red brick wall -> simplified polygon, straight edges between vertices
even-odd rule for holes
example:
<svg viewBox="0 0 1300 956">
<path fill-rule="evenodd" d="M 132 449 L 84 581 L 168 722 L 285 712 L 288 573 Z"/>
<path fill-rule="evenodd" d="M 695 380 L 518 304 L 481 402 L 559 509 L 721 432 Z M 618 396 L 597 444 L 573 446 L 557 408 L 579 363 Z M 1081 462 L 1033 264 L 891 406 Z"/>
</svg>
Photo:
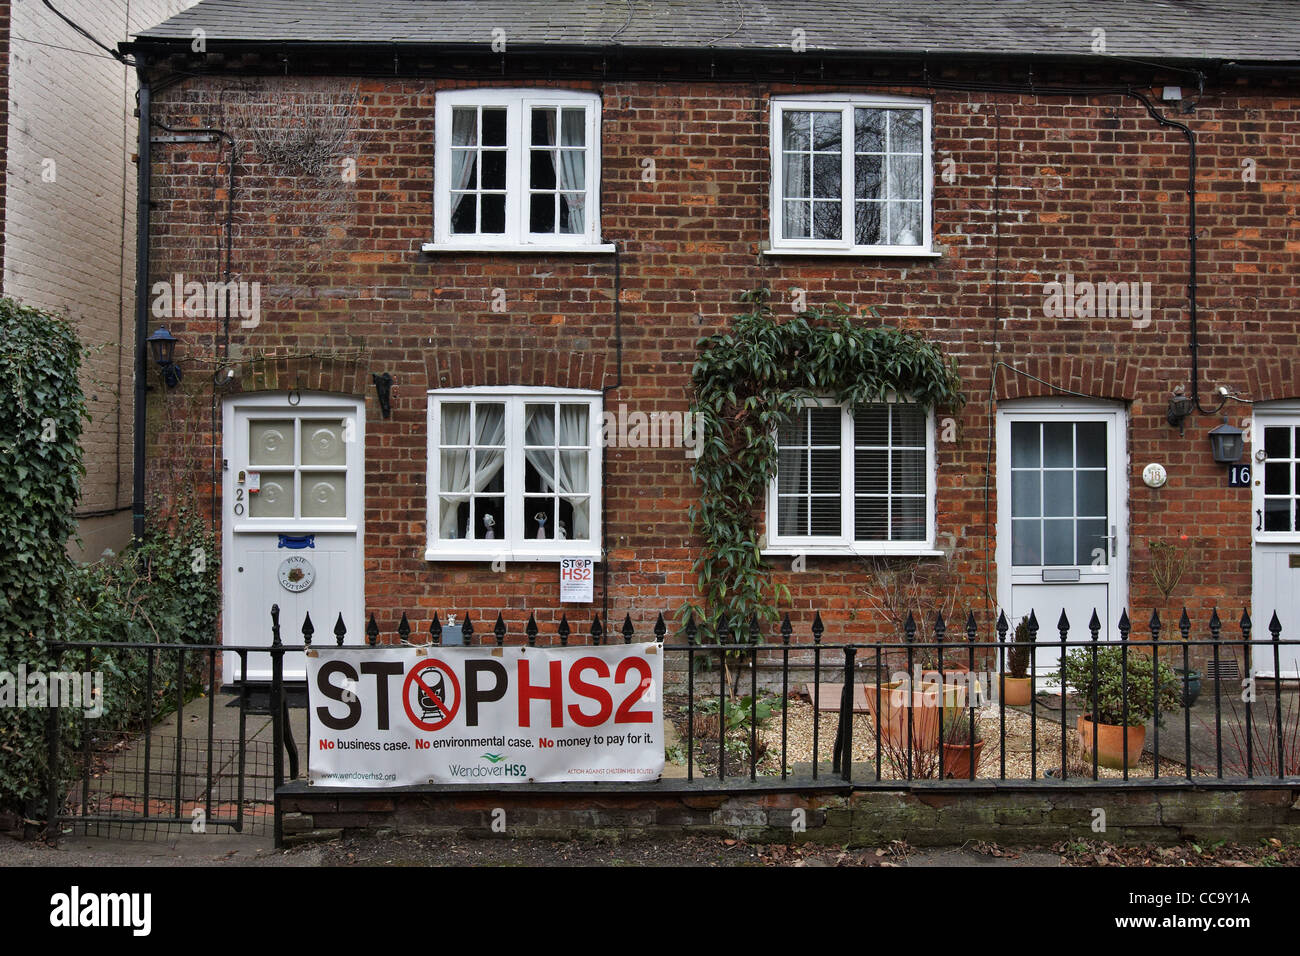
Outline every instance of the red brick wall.
<svg viewBox="0 0 1300 956">
<path fill-rule="evenodd" d="M 1210 460 L 1206 435 L 1219 418 L 1193 417 L 1183 437 L 1163 417 L 1173 386 L 1188 383 L 1186 143 L 1178 131 L 1159 127 L 1132 99 L 941 92 L 933 94 L 936 259 L 772 258 L 759 254 L 768 234 L 768 95 L 791 90 L 763 85 L 610 81 L 596 87 L 603 95 L 602 232 L 621 249 L 623 383 L 606 401 L 645 411 L 685 411 L 696 337 L 724 328 L 743 291 L 769 284 L 777 311 L 789 314 L 792 289 L 806 289 L 808 302 L 876 306 L 886 321 L 919 328 L 958 359 L 970 401 L 958 417 L 958 440 L 938 445 L 938 529 L 956 543 L 962 616 L 970 606 L 985 620 L 984 584 L 997 515 L 992 479 L 985 513 L 992 358 L 1074 391 L 1125 401 L 1130 411 L 1130 596 L 1142 622 L 1160 598 L 1150 581 L 1147 541 L 1190 536 L 1196 560 L 1169 603 L 1205 616 L 1213 605 L 1235 620 L 1250 592 L 1250 499 Z M 234 213 L 233 274 L 278 289 L 257 330 L 230 329 L 236 349 L 363 350 L 352 386 L 367 398 L 366 602 L 388 629 L 404 609 L 471 611 L 482 633 L 502 608 L 516 633 L 533 609 L 545 628 L 558 591 L 556 566 L 517 564 L 498 574 L 481 565 L 425 563 L 426 387 L 468 384 L 612 384 L 615 374 L 612 258 L 580 255 L 422 256 L 418 244 L 432 238 L 434 80 L 231 80 L 184 81 L 156 98 L 156 117 L 172 125 L 218 125 L 243 143 Z M 1300 179 L 1300 100 L 1293 86 L 1209 87 L 1193 114 L 1176 116 L 1196 130 L 1199 153 L 1201 391 L 1226 383 L 1256 401 L 1300 396 L 1294 367 Z M 641 627 L 691 596 L 693 542 L 686 511 L 697 494 L 681 449 L 609 449 L 607 460 L 609 603 L 615 625 L 629 612 Z M 155 150 L 154 277 L 218 278 L 216 249 L 226 205 L 226 153 L 215 146 L 185 144 Z M 356 111 L 357 183 L 340 194 L 272 170 L 255 151 L 236 100 L 270 100 L 291 93 Z M 801 574 L 779 558 L 777 577 L 791 586 L 797 634 L 820 609 L 830 639 L 880 633 L 880 621 L 865 598 L 873 577 L 859 560 L 810 558 Z M 1043 284 L 1068 271 L 1083 279 L 1152 282 L 1153 322 L 1140 330 L 1127 319 L 1044 319 Z M 182 435 L 198 447 L 207 440 L 211 397 L 205 374 L 189 374 L 183 394 L 154 395 L 152 489 L 163 479 L 166 450 Z M 214 322 L 172 322 L 191 359 L 214 352 L 222 336 Z M 1049 389 L 1002 369 L 996 386 L 999 399 L 1049 394 Z M 391 420 L 379 417 L 369 374 L 386 370 L 396 377 Z M 1146 489 L 1139 472 L 1150 461 L 1164 462 L 1172 477 L 1163 490 Z M 340 381 L 328 355 L 295 382 Z M 491 311 L 491 289 L 506 290 L 507 312 Z M 642 181 L 643 158 L 655 159 L 656 182 Z M 1242 181 L 1243 158 L 1256 164 L 1256 182 Z M 939 163 L 951 157 L 955 181 L 945 183 Z M 201 454 L 198 482 L 210 480 Z M 1230 404 L 1235 421 L 1249 409 Z"/>
</svg>

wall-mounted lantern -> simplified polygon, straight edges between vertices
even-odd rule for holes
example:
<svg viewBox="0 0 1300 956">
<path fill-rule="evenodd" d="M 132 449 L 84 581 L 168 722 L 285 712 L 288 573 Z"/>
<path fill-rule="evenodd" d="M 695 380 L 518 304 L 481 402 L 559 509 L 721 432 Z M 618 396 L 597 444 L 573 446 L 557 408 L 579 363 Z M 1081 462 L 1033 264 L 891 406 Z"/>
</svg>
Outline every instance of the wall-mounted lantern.
<svg viewBox="0 0 1300 956">
<path fill-rule="evenodd" d="M 146 339 L 154 362 L 159 368 L 165 385 L 169 388 L 175 388 L 182 381 L 182 373 L 180 368 L 174 361 L 175 348 L 178 340 L 164 327 L 159 327 Z"/>
<path fill-rule="evenodd" d="M 394 380 L 390 373 L 373 374 L 372 379 L 376 389 L 381 412 L 383 419 L 389 419 L 391 414 L 391 390 Z"/>
<path fill-rule="evenodd" d="M 1209 434 L 1214 459 L 1216 463 L 1225 464 L 1233 464 L 1240 460 L 1244 447 L 1244 434 L 1243 430 L 1229 424 L 1225 417 L 1223 424 L 1213 429 Z"/>
<path fill-rule="evenodd" d="M 1191 415 L 1195 409 L 1193 400 L 1185 395 L 1180 385 L 1175 391 L 1170 400 L 1167 411 L 1167 420 L 1170 425 L 1179 428 L 1181 435 L 1185 419 Z"/>
</svg>

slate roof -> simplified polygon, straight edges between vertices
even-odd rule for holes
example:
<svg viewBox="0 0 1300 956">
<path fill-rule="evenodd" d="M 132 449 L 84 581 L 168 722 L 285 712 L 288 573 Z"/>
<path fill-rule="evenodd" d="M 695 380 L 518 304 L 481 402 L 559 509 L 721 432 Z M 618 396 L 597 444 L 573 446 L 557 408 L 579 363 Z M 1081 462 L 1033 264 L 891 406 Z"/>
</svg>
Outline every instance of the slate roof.
<svg viewBox="0 0 1300 956">
<path fill-rule="evenodd" d="M 192 41 L 191 31 L 201 27 L 212 45 L 223 41 L 351 44 L 490 45 L 494 28 L 504 29 L 508 50 L 553 47 L 789 51 L 795 30 L 804 30 L 808 51 L 894 55 L 928 54 L 1067 57 L 1090 56 L 1096 28 L 1105 29 L 1106 55 L 1168 60 L 1300 61 L 1300 3 L 1295 0 L 777 0 L 337 0 L 202 0 L 197 5 L 138 35 L 143 41 Z"/>
</svg>

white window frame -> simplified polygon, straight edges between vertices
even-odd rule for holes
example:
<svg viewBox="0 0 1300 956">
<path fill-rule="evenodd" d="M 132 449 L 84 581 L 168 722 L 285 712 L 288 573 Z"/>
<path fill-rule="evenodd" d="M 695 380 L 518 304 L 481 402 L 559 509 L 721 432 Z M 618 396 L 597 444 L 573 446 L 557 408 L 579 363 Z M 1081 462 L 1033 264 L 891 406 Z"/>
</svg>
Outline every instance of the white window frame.
<svg viewBox="0 0 1300 956">
<path fill-rule="evenodd" d="M 918 541 L 855 541 L 855 437 L 853 415 L 849 406 L 828 399 L 815 397 L 804 400 L 803 407 L 840 408 L 841 533 L 838 537 L 781 535 L 778 531 L 777 509 L 778 505 L 777 487 L 778 477 L 774 471 L 769 483 L 766 507 L 766 545 L 761 553 L 768 556 L 817 555 L 869 556 L 878 555 L 936 556 L 944 553 L 935 547 L 936 533 L 936 445 L 935 416 L 932 408 L 926 409 L 926 538 Z M 892 396 L 885 401 L 892 403 L 899 400 Z"/>
<path fill-rule="evenodd" d="M 933 198 L 932 105 L 928 99 L 890 96 L 859 96 L 844 94 L 783 96 L 771 98 L 770 133 L 771 193 L 769 198 L 770 240 L 767 255 L 837 255 L 933 257 L 941 254 L 933 250 L 932 202 Z M 922 235 L 920 244 L 906 246 L 885 244 L 855 245 L 855 162 L 853 112 L 856 108 L 895 109 L 919 109 L 922 114 Z M 845 132 L 842 136 L 841 208 L 843 219 L 840 240 L 814 239 L 787 239 L 782 235 L 784 218 L 784 193 L 781 131 L 785 111 L 840 111 Z"/>
<path fill-rule="evenodd" d="M 459 251 L 503 252 L 520 251 L 585 252 L 613 252 L 614 245 L 600 243 L 600 214 L 601 102 L 598 93 L 533 88 L 529 89 L 463 89 L 438 92 L 435 103 L 434 241 L 421 246 L 424 252 Z M 529 177 L 530 110 L 535 107 L 573 108 L 577 106 L 585 108 L 587 223 L 583 234 L 537 234 L 529 232 Z M 501 234 L 454 234 L 451 229 L 451 208 L 450 193 L 452 118 L 454 108 L 474 106 L 506 109 L 506 179 L 505 232 Z"/>
<path fill-rule="evenodd" d="M 1255 406 L 1251 426 L 1251 444 L 1246 448 L 1247 460 L 1242 463 L 1251 465 L 1252 481 L 1251 527 L 1254 541 L 1261 544 L 1300 544 L 1300 531 L 1264 531 L 1264 510 L 1266 506 L 1265 487 L 1265 470 L 1268 460 L 1256 457 L 1265 452 L 1265 429 L 1269 427 L 1283 427 L 1294 428 L 1300 425 L 1300 401 L 1279 401 Z M 1293 457 L 1300 458 L 1294 446 L 1292 450 Z M 1293 483 L 1293 493 L 1291 497 L 1295 497 L 1295 487 Z M 1290 459 L 1273 459 L 1285 461 Z M 1257 519 L 1259 526 L 1256 530 Z"/>
<path fill-rule="evenodd" d="M 546 387 L 481 387 L 428 390 L 426 561 L 504 561 L 557 562 L 565 558 L 587 558 L 601 560 L 603 398 L 600 392 Z M 504 468 L 505 527 L 498 530 L 502 537 L 492 540 L 440 539 L 437 534 L 439 517 L 441 407 L 442 403 L 499 402 L 505 404 L 505 447 Z M 589 538 L 583 541 L 528 538 L 523 505 L 525 406 L 529 402 L 561 401 L 567 404 L 588 404 L 590 411 L 589 423 L 588 491 L 590 503 Z"/>
</svg>

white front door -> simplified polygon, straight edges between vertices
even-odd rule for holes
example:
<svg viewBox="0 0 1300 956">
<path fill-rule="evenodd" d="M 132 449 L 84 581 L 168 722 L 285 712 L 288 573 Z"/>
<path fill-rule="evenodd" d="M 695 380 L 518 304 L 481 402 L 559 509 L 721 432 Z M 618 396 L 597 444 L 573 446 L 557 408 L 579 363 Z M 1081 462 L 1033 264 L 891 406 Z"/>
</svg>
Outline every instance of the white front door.
<svg viewBox="0 0 1300 956">
<path fill-rule="evenodd" d="M 1055 400 L 1009 403 L 997 412 L 997 471 L 998 529 L 997 542 L 998 602 L 1012 626 L 1033 610 L 1039 624 L 1039 641 L 1059 640 L 1058 624 L 1062 611 L 1067 615 L 1070 641 L 1089 639 L 1088 625 L 1094 610 L 1101 624 L 1101 639 L 1114 639 L 1119 615 L 1127 601 L 1127 465 L 1125 412 L 1120 406 Z M 1060 647 L 1039 646 L 1035 665 L 1040 672 L 1059 668 Z"/>
<path fill-rule="evenodd" d="M 1300 646 L 1279 644 L 1276 664 L 1268 626 L 1275 612 L 1282 627 L 1280 637 L 1284 640 L 1300 639 L 1300 403 L 1283 403 L 1255 409 L 1251 446 L 1252 526 L 1253 530 L 1252 635 L 1258 642 L 1253 649 L 1253 669 L 1256 674 L 1300 678 Z"/>
<path fill-rule="evenodd" d="M 310 612 L 315 642 L 334 641 L 335 624 L 341 613 L 350 644 L 364 641 L 362 540 L 364 409 L 362 402 L 322 395 L 276 394 L 232 397 L 224 407 L 225 469 L 223 479 L 223 642 L 226 646 L 271 644 L 271 606 L 279 604 L 282 641 L 301 647 L 303 619 Z M 224 680 L 269 679 L 271 672 L 270 654 L 248 654 L 248 675 L 241 674 L 238 654 L 224 654 Z M 305 661 L 299 652 L 285 655 L 285 677 L 305 678 Z"/>
</svg>

